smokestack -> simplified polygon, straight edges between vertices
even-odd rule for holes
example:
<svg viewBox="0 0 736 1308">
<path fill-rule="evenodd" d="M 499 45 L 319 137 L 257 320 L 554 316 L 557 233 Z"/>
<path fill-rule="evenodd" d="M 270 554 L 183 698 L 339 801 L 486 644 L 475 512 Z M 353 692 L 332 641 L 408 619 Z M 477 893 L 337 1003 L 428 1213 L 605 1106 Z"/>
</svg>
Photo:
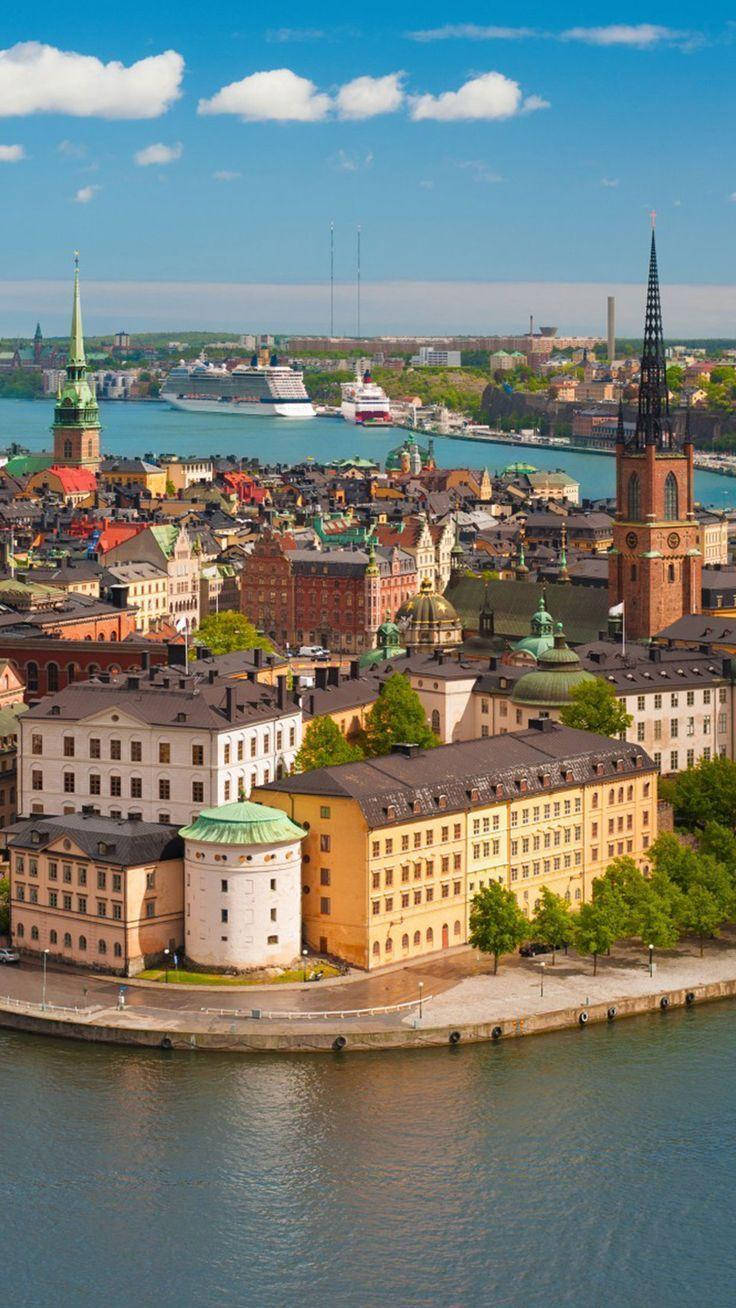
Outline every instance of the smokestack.
<svg viewBox="0 0 736 1308">
<path fill-rule="evenodd" d="M 615 358 L 616 339 L 615 338 L 615 296 L 607 296 L 607 359 L 610 364 Z"/>
<path fill-rule="evenodd" d="M 287 684 L 287 679 L 285 675 L 279 675 L 277 678 L 277 702 L 278 708 L 282 710 L 285 709 L 286 704 Z"/>
</svg>

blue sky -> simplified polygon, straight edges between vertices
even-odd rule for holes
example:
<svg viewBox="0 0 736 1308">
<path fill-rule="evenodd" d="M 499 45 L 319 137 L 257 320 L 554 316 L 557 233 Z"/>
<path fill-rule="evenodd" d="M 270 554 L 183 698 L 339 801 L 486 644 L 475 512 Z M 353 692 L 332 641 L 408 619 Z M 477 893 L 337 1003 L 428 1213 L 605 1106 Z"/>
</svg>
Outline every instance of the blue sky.
<svg viewBox="0 0 736 1308">
<path fill-rule="evenodd" d="M 736 164 L 731 146 L 736 29 L 724 7 L 710 8 L 702 23 L 683 5 L 625 6 L 606 18 L 588 6 L 565 6 L 550 22 L 550 5 L 527 5 L 518 23 L 471 2 L 449 13 L 447 4 L 346 6 L 333 3 L 234 8 L 231 3 L 129 3 L 124 8 L 41 0 L 32 8 L 14 6 L 4 13 L 0 62 L 0 186 L 4 229 L 0 281 L 65 278 L 72 248 L 80 247 L 87 282 L 293 283 L 315 283 L 326 276 L 329 222 L 335 220 L 336 276 L 353 277 L 356 225 L 361 223 L 365 282 L 640 283 L 645 273 L 648 209 L 657 209 L 662 278 L 673 283 L 735 284 Z M 203 290 L 202 317 L 217 320 L 216 294 Z M 442 316 L 429 293 L 421 328 Z M 722 329 L 736 333 L 736 312 L 724 304 Z M 376 301 L 368 328 L 381 330 L 381 304 Z M 574 296 L 558 315 L 575 314 Z M 0 302 L 0 331 L 10 316 Z"/>
</svg>

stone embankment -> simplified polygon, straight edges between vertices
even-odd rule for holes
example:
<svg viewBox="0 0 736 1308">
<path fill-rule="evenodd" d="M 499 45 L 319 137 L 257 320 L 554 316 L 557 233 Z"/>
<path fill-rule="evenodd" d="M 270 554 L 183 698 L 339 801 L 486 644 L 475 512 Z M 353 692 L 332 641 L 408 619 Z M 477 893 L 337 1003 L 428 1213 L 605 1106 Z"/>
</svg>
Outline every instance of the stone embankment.
<svg viewBox="0 0 736 1308">
<path fill-rule="evenodd" d="M 348 1009 L 288 1014 L 246 1008 L 229 1010 L 127 1007 L 119 1009 L 99 1003 L 84 1007 L 50 1007 L 20 999 L 0 1000 L 0 1026 L 50 1036 L 168 1050 L 295 1053 L 411 1049 L 504 1039 L 618 1021 L 623 1018 L 653 1012 L 662 1013 L 736 995 L 736 942 L 713 942 L 703 960 L 688 950 L 673 951 L 650 972 L 645 962 L 631 950 L 622 950 L 601 965 L 594 977 L 588 961 L 560 956 L 553 967 L 550 960 L 505 968 L 496 978 L 486 973 L 471 976 L 423 1002 L 420 1015 L 419 1000 L 351 1015 Z"/>
</svg>

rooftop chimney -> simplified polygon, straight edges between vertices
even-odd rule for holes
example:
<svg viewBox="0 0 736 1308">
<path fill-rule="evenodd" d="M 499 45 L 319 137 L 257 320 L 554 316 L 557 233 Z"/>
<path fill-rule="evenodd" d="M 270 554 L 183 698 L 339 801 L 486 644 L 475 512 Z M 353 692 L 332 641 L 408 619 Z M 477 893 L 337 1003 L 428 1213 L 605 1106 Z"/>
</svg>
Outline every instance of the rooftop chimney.
<svg viewBox="0 0 736 1308">
<path fill-rule="evenodd" d="M 140 680 L 139 676 L 135 675 L 127 675 L 127 688 L 130 690 L 136 690 L 140 689 Z"/>
<path fill-rule="evenodd" d="M 359 660 L 350 660 L 350 678 L 353 680 L 358 679 L 360 674 L 360 667 Z"/>
<path fill-rule="evenodd" d="M 409 758 L 413 758 L 417 756 L 419 752 L 419 746 L 415 743 L 406 742 L 408 743 L 395 743 L 392 747 L 391 753 Z"/>
<path fill-rule="evenodd" d="M 226 689 L 226 716 L 229 721 L 233 721 L 235 708 L 235 691 L 233 687 L 229 686 Z"/>
<path fill-rule="evenodd" d="M 339 686 L 340 672 L 339 666 L 330 665 L 327 670 L 328 674 L 328 686 Z"/>
<path fill-rule="evenodd" d="M 144 650 L 141 654 L 141 670 L 146 673 L 149 669 L 150 663 L 150 655 L 148 650 Z"/>
<path fill-rule="evenodd" d="M 287 680 L 286 675 L 279 675 L 277 678 L 277 702 L 278 708 L 282 710 L 285 709 L 287 693 Z"/>
<path fill-rule="evenodd" d="M 315 684 L 318 689 L 326 689 L 328 683 L 327 680 L 328 669 L 324 666 L 315 667 Z"/>
<path fill-rule="evenodd" d="M 263 649 L 257 647 L 253 649 L 253 660 L 255 668 L 261 668 L 263 664 Z"/>
<path fill-rule="evenodd" d="M 214 668 L 209 668 L 208 671 L 208 682 L 210 685 L 214 684 L 217 678 L 217 670 Z"/>
<path fill-rule="evenodd" d="M 530 729 L 536 730 L 546 734 L 553 732 L 555 725 L 551 718 L 536 718 L 534 719 L 530 719 L 528 725 Z"/>
</svg>

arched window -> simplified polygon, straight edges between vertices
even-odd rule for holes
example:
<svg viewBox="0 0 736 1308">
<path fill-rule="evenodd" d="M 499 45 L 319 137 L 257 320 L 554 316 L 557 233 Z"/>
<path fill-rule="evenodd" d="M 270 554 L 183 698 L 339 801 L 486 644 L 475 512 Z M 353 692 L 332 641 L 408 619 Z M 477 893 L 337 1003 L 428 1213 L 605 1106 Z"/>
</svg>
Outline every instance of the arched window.
<svg viewBox="0 0 736 1308">
<path fill-rule="evenodd" d="M 50 930 L 50 944 L 54 945 L 57 944 L 58 937 L 57 936 L 57 932 L 54 930 Z"/>
<path fill-rule="evenodd" d="M 28 661 L 25 669 L 26 681 L 26 687 L 29 692 L 37 692 L 39 683 L 38 679 L 39 673 L 38 664 L 34 661 Z"/>
<path fill-rule="evenodd" d="M 431 718 L 431 727 L 433 732 L 439 735 L 440 729 L 440 716 L 439 711 L 436 709 L 432 711 Z"/>
<path fill-rule="evenodd" d="M 664 493 L 664 518 L 670 520 L 674 520 L 678 519 L 678 488 L 676 479 L 674 473 L 670 472 L 665 480 Z"/>
<path fill-rule="evenodd" d="M 372 952 L 374 957 L 380 956 L 380 943 L 377 941 L 373 941 Z"/>
<path fill-rule="evenodd" d="M 114 947 L 114 955 L 118 958 L 122 957 L 122 947 L 119 942 L 115 942 Z"/>
<path fill-rule="evenodd" d="M 455 920 L 453 931 L 455 936 L 459 936 L 461 933 L 461 924 L 459 920 Z"/>
<path fill-rule="evenodd" d="M 674 564 L 668 564 L 668 582 L 675 582 L 675 568 Z"/>
<path fill-rule="evenodd" d="M 17 937 L 23 939 L 25 932 L 24 923 L 18 923 L 16 927 L 15 933 Z"/>
<path fill-rule="evenodd" d="M 86 951 L 87 943 L 86 936 L 80 934 L 79 939 L 79 951 Z"/>
<path fill-rule="evenodd" d="M 64 458 L 72 458 L 72 442 L 68 439 L 64 441 Z"/>
<path fill-rule="evenodd" d="M 31 939 L 34 941 L 38 941 L 39 937 L 39 934 L 37 926 L 32 926 L 31 931 Z"/>
<path fill-rule="evenodd" d="M 421 934 L 418 930 L 414 932 L 413 941 L 414 946 L 417 947 L 421 944 Z"/>
<path fill-rule="evenodd" d="M 98 943 L 98 952 L 102 955 L 106 954 L 107 950 L 106 942 L 104 939 L 100 939 Z"/>
<path fill-rule="evenodd" d="M 433 944 L 433 930 L 430 926 L 426 931 L 426 944 Z"/>
<path fill-rule="evenodd" d="M 66 673 L 67 671 L 67 682 L 71 685 L 75 680 L 76 676 L 77 668 L 75 663 L 72 662 L 67 665 Z"/>
<path fill-rule="evenodd" d="M 59 690 L 59 666 L 54 662 L 47 663 L 47 687 L 50 694 Z"/>
<path fill-rule="evenodd" d="M 391 937 L 388 937 L 385 944 L 385 950 L 387 954 L 392 952 L 393 948 L 393 942 Z"/>
<path fill-rule="evenodd" d="M 64 948 L 72 948 L 72 938 L 70 933 L 65 933 L 64 938 Z"/>
<path fill-rule="evenodd" d="M 627 501 L 628 501 L 627 516 L 630 521 L 638 521 L 640 518 L 641 506 L 640 481 L 638 473 L 634 472 L 630 476 L 628 484 Z"/>
<path fill-rule="evenodd" d="M 405 933 L 402 937 L 402 949 L 408 950 L 409 946 L 409 935 Z"/>
</svg>

